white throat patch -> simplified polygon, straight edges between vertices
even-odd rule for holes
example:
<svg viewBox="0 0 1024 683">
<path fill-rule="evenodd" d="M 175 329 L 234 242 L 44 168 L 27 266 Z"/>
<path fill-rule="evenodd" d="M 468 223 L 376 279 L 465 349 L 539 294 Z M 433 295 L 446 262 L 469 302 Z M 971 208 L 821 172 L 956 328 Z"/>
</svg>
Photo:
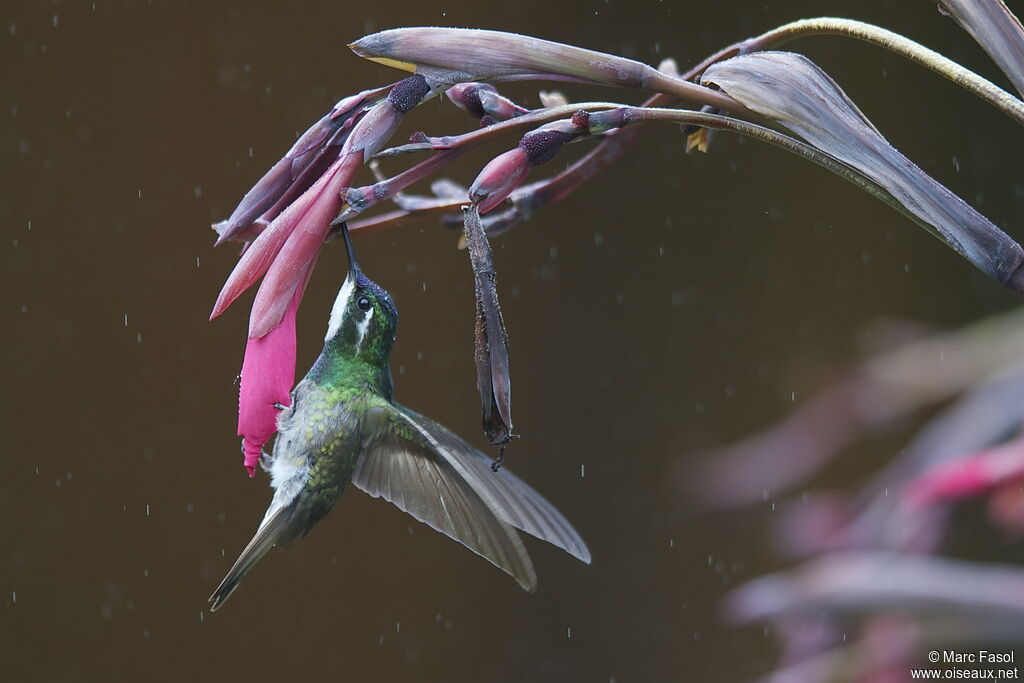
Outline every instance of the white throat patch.
<svg viewBox="0 0 1024 683">
<path fill-rule="evenodd" d="M 373 308 L 365 312 L 364 317 L 357 325 L 358 338 L 356 345 L 357 354 L 367 333 L 373 314 Z"/>
</svg>

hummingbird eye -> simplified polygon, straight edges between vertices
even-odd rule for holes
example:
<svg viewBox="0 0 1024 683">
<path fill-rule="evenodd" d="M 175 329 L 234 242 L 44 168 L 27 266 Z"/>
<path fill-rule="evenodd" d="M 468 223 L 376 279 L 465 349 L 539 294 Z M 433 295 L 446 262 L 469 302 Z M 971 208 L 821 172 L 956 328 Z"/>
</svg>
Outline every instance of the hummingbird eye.
<svg viewBox="0 0 1024 683">
<path fill-rule="evenodd" d="M 356 303 L 358 309 L 364 312 L 368 311 L 371 307 L 371 303 L 369 299 L 364 296 L 360 296 Z"/>
</svg>

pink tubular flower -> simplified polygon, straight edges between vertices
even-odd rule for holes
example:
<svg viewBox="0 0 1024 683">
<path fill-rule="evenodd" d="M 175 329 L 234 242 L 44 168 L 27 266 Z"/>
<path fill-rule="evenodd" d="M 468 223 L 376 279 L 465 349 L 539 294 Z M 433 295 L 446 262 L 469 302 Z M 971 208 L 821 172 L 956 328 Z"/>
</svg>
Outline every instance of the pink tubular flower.
<svg viewBox="0 0 1024 683">
<path fill-rule="evenodd" d="M 293 385 L 296 360 L 296 313 L 306 282 L 312 271 L 312 263 L 301 286 L 293 295 L 281 323 L 262 338 L 250 338 L 247 342 L 240 381 L 238 435 L 243 437 L 243 465 L 251 477 L 255 477 L 255 469 L 260 457 L 262 447 L 276 431 L 277 405 L 290 405 L 290 390 Z"/>
<path fill-rule="evenodd" d="M 307 190 L 281 213 L 256 239 L 241 257 L 222 288 L 210 317 L 211 320 L 217 317 L 241 294 L 266 273 L 275 264 L 286 243 L 300 225 L 312 225 L 312 221 L 322 221 L 325 234 L 330 220 L 338 211 L 342 202 L 340 195 L 341 190 L 349 186 L 355 171 L 362 162 L 360 155 L 347 154 L 340 158 Z M 263 335 L 280 320 L 295 285 L 294 280 L 286 291 L 275 290 L 276 294 L 283 295 L 283 302 L 275 302 L 274 310 L 278 310 L 278 317 L 269 325 L 256 325 L 256 319 L 251 321 L 250 336 L 254 327 L 260 327 Z M 306 253 L 305 262 L 299 263 L 293 258 L 289 258 L 288 264 L 291 268 L 307 265 L 313 255 Z M 300 269 L 296 279 L 303 273 Z"/>
<path fill-rule="evenodd" d="M 324 240 L 358 169 L 393 135 L 404 114 L 436 90 L 420 75 L 408 77 L 389 89 L 386 97 L 366 108 L 367 93 L 342 101 L 329 116 L 316 123 L 244 198 L 229 220 L 220 225 L 220 240 L 256 233 L 253 217 L 262 211 L 259 221 L 270 220 L 241 257 L 219 294 L 210 319 L 219 316 L 237 297 L 260 278 L 264 277 L 253 304 L 240 384 L 238 434 L 243 437 L 244 466 L 252 477 L 263 446 L 276 431 L 277 407 L 289 404 L 296 363 L 296 312 Z"/>
<path fill-rule="evenodd" d="M 988 493 L 992 489 L 1008 482 L 1015 482 L 1024 476 L 1024 437 L 1019 437 L 1006 443 L 960 457 L 953 461 L 942 463 L 927 471 L 909 484 L 905 494 L 907 501 L 911 504 L 924 506 L 941 502 L 947 502 Z"/>
</svg>

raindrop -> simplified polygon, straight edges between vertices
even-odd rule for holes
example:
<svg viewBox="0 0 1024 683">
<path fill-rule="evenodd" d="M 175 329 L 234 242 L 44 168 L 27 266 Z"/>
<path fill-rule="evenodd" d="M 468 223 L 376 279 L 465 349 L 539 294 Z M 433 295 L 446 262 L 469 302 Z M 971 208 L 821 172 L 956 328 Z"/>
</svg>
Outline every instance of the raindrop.
<svg viewBox="0 0 1024 683">
<path fill-rule="evenodd" d="M 194 188 L 194 195 L 197 199 L 202 197 L 202 186 L 198 185 L 197 184 Z"/>
<path fill-rule="evenodd" d="M 146 515 L 147 517 L 150 516 L 150 506 L 148 503 L 146 506 Z"/>
<path fill-rule="evenodd" d="M 596 247 L 601 247 L 604 243 L 604 237 L 602 233 L 594 233 L 594 243 Z"/>
<path fill-rule="evenodd" d="M 55 13 L 52 18 L 52 23 L 54 28 L 57 28 L 59 23 L 59 18 L 57 14 Z"/>
<path fill-rule="evenodd" d="M 16 591 L 12 590 L 12 594 L 11 592 L 12 598 L 12 604 L 16 604 Z"/>
<path fill-rule="evenodd" d="M 396 633 L 400 633 L 400 622 L 396 621 Z"/>
<path fill-rule="evenodd" d="M 204 621 L 204 613 L 205 612 L 201 611 L 199 613 L 199 619 L 201 622 Z"/>
<path fill-rule="evenodd" d="M 142 338 L 142 333 L 140 332 L 138 333 L 137 334 L 137 343 L 140 344 L 141 344 Z"/>
<path fill-rule="evenodd" d="M 585 478 L 585 464 L 581 463 L 580 468 L 580 472 L 581 478 Z"/>
<path fill-rule="evenodd" d="M 124 317 L 124 326 L 127 327 L 128 325 L 128 316 L 125 312 Z"/>
</svg>

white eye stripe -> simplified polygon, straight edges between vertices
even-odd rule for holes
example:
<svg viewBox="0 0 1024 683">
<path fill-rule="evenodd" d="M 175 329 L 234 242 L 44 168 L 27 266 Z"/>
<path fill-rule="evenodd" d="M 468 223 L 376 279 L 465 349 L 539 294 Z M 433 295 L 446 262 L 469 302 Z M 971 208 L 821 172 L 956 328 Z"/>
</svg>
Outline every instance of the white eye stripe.
<svg viewBox="0 0 1024 683">
<path fill-rule="evenodd" d="M 347 278 L 337 296 L 330 315 L 328 329 L 324 341 L 328 341 L 336 335 L 340 329 L 344 320 L 349 302 L 355 292 L 355 281 L 351 278 Z"/>
</svg>

